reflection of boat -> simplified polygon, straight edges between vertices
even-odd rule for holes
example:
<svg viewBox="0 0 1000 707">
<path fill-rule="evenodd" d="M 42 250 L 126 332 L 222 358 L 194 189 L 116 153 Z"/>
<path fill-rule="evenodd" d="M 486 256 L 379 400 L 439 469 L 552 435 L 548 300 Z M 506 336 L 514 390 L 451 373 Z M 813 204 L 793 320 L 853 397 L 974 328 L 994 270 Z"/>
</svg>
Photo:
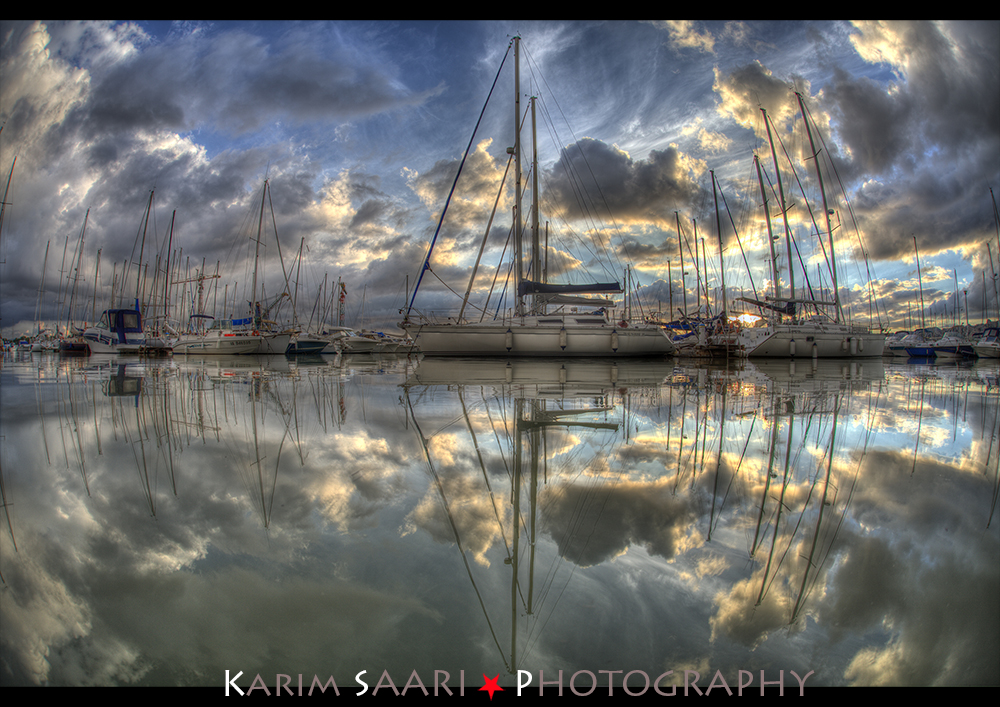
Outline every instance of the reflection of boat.
<svg viewBox="0 0 1000 707">
<path fill-rule="evenodd" d="M 802 577 L 794 596 L 780 600 L 789 610 L 788 625 L 795 624 L 801 617 L 807 599 L 821 579 L 823 567 L 830 558 L 857 481 L 857 470 L 852 478 L 837 478 L 833 471 L 840 398 L 834 394 L 830 410 L 816 407 L 794 413 L 790 406 L 778 413 L 774 399 L 772 405 L 776 412 L 773 419 L 768 468 L 763 489 L 750 555 L 753 559 L 769 534 L 767 558 L 762 562 L 760 586 L 754 607 L 760 607 L 777 578 L 777 574 L 786 560 L 795 565 L 783 581 L 790 590 L 794 588 L 793 575 L 801 570 Z M 782 523 L 782 514 L 796 515 L 789 489 L 795 490 L 794 470 L 789 465 L 793 442 L 793 423 L 797 415 L 807 419 L 806 430 L 814 418 L 832 417 L 827 449 L 820 468 L 810 475 L 811 481 L 794 523 L 789 520 Z M 779 491 L 770 490 L 772 479 L 777 483 L 778 475 L 773 468 L 777 454 L 779 419 L 787 416 L 787 448 Z M 796 547 L 809 548 L 803 562 L 789 556 L 789 550 Z M 765 521 L 765 508 L 772 504 L 768 498 L 774 498 L 773 520 Z M 813 515 L 816 521 L 810 537 L 798 536 L 808 532 L 806 524 Z M 823 521 L 827 514 L 833 515 L 835 519 Z M 771 533 L 765 533 L 766 525 L 772 525 Z M 847 495 L 841 502 L 840 495 Z"/>
<path fill-rule="evenodd" d="M 86 356 L 90 354 L 90 349 L 87 343 L 79 334 L 75 336 L 65 337 L 59 342 L 59 352 L 61 355 L 74 356 Z"/>
<path fill-rule="evenodd" d="M 749 365 L 749 369 L 758 371 L 775 383 L 800 386 L 807 382 L 814 382 L 818 388 L 827 389 L 832 382 L 839 386 L 843 383 L 871 382 L 884 380 L 885 374 L 885 365 L 881 359 L 866 359 L 864 360 L 817 360 L 799 361 L 755 360 Z"/>
<path fill-rule="evenodd" d="M 407 385 L 514 385 L 526 390 L 544 391 L 549 390 L 596 394 L 611 388 L 638 386 L 660 386 L 674 371 L 673 363 L 654 359 L 630 361 L 626 364 L 592 359 L 468 358 L 443 359 L 425 356 L 419 363 L 408 381 Z"/>
<path fill-rule="evenodd" d="M 618 395 L 625 415 L 627 390 L 657 390 L 672 370 L 672 365 L 656 361 L 640 362 L 639 369 L 602 360 L 499 359 L 450 360 L 424 358 L 404 385 L 406 404 L 423 449 L 435 491 L 448 520 L 447 525 L 481 605 L 485 621 L 508 675 L 514 675 L 532 653 L 538 634 L 557 610 L 548 590 L 562 581 L 558 574 L 608 560 L 607 542 L 591 543 L 591 537 L 605 525 L 620 531 L 613 513 L 602 513 L 618 489 L 598 471 L 588 481 L 576 478 L 579 460 L 565 448 L 579 442 L 575 435 L 593 435 L 587 442 L 596 444 L 595 462 L 614 455 L 609 446 L 624 442 L 629 432 L 629 420 L 616 418 Z M 433 389 L 454 391 L 477 461 L 457 467 L 434 456 L 434 438 L 440 432 L 452 435 L 452 410 L 440 429 L 434 421 L 421 420 L 415 401 Z M 478 565 L 489 566 L 480 523 L 491 525 L 491 538 L 502 539 L 503 546 L 493 549 L 503 557 L 503 565 L 487 574 L 510 571 L 508 594 L 492 602 L 480 587 L 497 585 L 496 579 L 483 583 Z M 470 517 L 468 488 L 480 475 L 487 513 L 477 518 Z M 551 536 L 560 559 L 545 562 L 546 574 L 536 580 L 535 564 L 542 562 L 543 536 Z M 504 626 L 502 615 L 491 614 L 492 604 L 509 602 L 509 645 L 503 645 L 498 631 Z M 496 478 L 509 477 L 510 492 L 496 493 Z M 471 410 L 465 398 L 479 387 L 483 395 Z M 571 457 L 565 477 L 555 466 Z M 497 448 L 490 450 L 487 439 L 496 439 Z M 669 519 L 652 525 L 670 525 Z M 565 512 L 573 517 L 566 523 Z"/>
<path fill-rule="evenodd" d="M 513 315 L 476 322 L 464 320 L 465 304 L 457 319 L 437 321 L 422 317 L 411 321 L 412 298 L 401 326 L 425 355 L 525 356 L 649 356 L 671 354 L 675 348 L 661 326 L 625 317 L 610 317 L 605 308 L 615 305 L 611 300 L 583 298 L 578 295 L 621 293 L 625 290 L 616 282 L 575 285 L 549 283 L 543 270 L 538 208 L 537 140 L 534 148 L 531 223 L 530 267 L 525 271 L 522 241 L 524 218 L 522 210 L 521 161 L 520 38 L 515 36 L 511 42 L 514 52 L 514 140 L 513 155 L 515 180 L 514 239 L 514 287 L 515 306 Z M 421 276 L 429 269 L 432 248 L 429 252 Z M 531 98 L 532 124 L 535 116 L 535 97 Z"/>
</svg>

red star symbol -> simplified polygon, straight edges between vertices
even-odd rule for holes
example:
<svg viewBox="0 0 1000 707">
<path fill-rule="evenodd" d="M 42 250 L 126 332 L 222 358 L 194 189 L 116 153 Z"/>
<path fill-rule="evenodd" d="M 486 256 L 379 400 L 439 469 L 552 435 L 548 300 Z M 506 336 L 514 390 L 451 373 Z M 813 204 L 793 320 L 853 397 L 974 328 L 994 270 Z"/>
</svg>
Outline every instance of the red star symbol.
<svg viewBox="0 0 1000 707">
<path fill-rule="evenodd" d="M 495 676 L 493 679 L 489 679 L 484 673 L 483 677 L 484 683 L 483 687 L 479 688 L 479 691 L 487 691 L 489 694 L 491 702 L 493 695 L 495 691 L 503 691 L 503 688 L 498 686 L 497 682 L 500 675 Z"/>
</svg>

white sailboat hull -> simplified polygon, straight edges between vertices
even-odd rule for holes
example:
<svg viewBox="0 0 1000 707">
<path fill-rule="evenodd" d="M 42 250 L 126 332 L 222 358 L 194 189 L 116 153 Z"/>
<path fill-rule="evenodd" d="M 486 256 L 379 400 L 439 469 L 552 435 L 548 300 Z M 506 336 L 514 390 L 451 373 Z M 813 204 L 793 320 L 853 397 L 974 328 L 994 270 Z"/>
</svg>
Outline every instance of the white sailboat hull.
<svg viewBox="0 0 1000 707">
<path fill-rule="evenodd" d="M 288 349 L 291 339 L 291 334 L 261 334 L 259 338 L 260 342 L 257 349 L 254 353 L 262 355 L 284 355 Z"/>
<path fill-rule="evenodd" d="M 211 330 L 202 335 L 188 335 L 179 337 L 172 347 L 174 355 L 198 354 L 221 355 L 252 354 L 256 352 L 261 343 L 262 337 L 228 330 Z"/>
<path fill-rule="evenodd" d="M 805 323 L 801 324 L 781 324 L 762 327 L 745 328 L 735 336 L 736 353 L 747 357 L 798 358 L 869 358 L 882 356 L 886 337 L 863 328 L 840 324 Z"/>
<path fill-rule="evenodd" d="M 571 315 L 540 316 L 526 317 L 513 321 L 476 324 L 409 324 L 404 326 L 421 352 L 427 355 L 531 356 L 651 356 L 672 354 L 675 348 L 662 327 L 652 325 L 622 326 L 600 319 L 593 321 Z"/>
</svg>

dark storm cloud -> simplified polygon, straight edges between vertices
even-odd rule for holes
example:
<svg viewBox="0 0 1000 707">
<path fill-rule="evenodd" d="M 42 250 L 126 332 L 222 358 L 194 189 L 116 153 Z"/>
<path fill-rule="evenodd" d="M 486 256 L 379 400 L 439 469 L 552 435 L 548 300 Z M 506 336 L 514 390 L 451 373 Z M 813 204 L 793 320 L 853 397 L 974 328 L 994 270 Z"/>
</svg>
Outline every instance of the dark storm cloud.
<svg viewBox="0 0 1000 707">
<path fill-rule="evenodd" d="M 648 159 L 636 161 L 617 147 L 595 140 L 586 138 L 562 150 L 559 161 L 548 173 L 545 182 L 545 198 L 554 205 L 557 213 L 570 220 L 588 218 L 608 219 L 609 213 L 618 221 L 665 222 L 672 220 L 674 210 L 687 208 L 701 201 L 702 192 L 695 180 L 702 164 L 682 154 L 675 146 L 649 152 Z M 594 207 L 603 200 L 608 206 Z"/>
<path fill-rule="evenodd" d="M 393 77 L 394 70 L 338 42 L 319 48 L 296 30 L 272 40 L 239 30 L 216 33 L 194 33 L 156 45 L 117 66 L 96 80 L 86 115 L 87 131 L 93 133 L 139 130 L 189 130 L 206 122 L 236 136 L 254 130 L 273 119 L 301 122 L 316 120 L 343 120 L 419 104 L 440 91 L 440 87 L 424 92 L 410 92 Z"/>
<path fill-rule="evenodd" d="M 967 246 L 984 237 L 990 221 L 987 186 L 1000 180 L 1000 70 L 996 61 L 1000 48 L 1000 34 L 993 24 L 912 22 L 859 23 L 861 32 L 854 37 L 855 46 L 865 59 L 892 65 L 898 79 L 886 85 L 838 69 L 820 101 L 830 112 L 837 136 L 847 154 L 841 178 L 869 180 L 859 195 L 873 256 L 880 258 L 900 257 L 911 251 L 913 234 L 924 253 Z M 884 180 L 894 186 L 872 187 L 871 182 Z"/>
<path fill-rule="evenodd" d="M 854 80 L 841 70 L 837 70 L 832 88 L 828 89 L 827 95 L 835 104 L 834 109 L 841 136 L 846 145 L 850 146 L 860 169 L 865 173 L 880 174 L 896 165 L 908 172 L 913 169 L 914 146 L 908 124 L 912 117 L 913 103 L 905 97 L 892 97 L 884 88 L 873 81 L 864 77 Z M 900 159 L 905 160 L 907 164 L 899 164 Z"/>
<path fill-rule="evenodd" d="M 370 199 L 365 201 L 357 211 L 351 221 L 351 226 L 356 227 L 361 226 L 369 222 L 376 222 L 386 215 L 388 211 L 388 204 L 384 201 Z"/>
<path fill-rule="evenodd" d="M 831 200 L 842 181 L 861 221 L 871 256 L 882 260 L 909 256 L 914 235 L 926 256 L 948 248 L 964 248 L 985 237 L 983 230 L 990 220 L 985 186 L 1000 181 L 1000 71 L 996 57 L 1000 51 L 1000 34 L 995 23 L 944 23 L 919 21 L 857 22 L 849 38 L 863 65 L 844 55 L 834 59 L 830 37 L 813 32 L 813 44 L 822 64 L 830 67 L 830 80 L 824 84 L 792 74 L 777 75 L 758 62 L 716 72 L 715 90 L 721 99 L 718 112 L 756 130 L 757 138 L 767 145 L 758 106 L 766 107 L 783 141 L 788 141 L 785 130 L 801 120 L 792 89 L 802 93 L 816 128 L 817 150 L 831 157 L 837 170 L 826 177 Z M 803 156 L 809 148 L 804 136 L 788 144 Z M 809 166 L 800 171 L 808 183 L 815 179 Z M 859 74 L 878 65 L 889 71 Z"/>
</svg>

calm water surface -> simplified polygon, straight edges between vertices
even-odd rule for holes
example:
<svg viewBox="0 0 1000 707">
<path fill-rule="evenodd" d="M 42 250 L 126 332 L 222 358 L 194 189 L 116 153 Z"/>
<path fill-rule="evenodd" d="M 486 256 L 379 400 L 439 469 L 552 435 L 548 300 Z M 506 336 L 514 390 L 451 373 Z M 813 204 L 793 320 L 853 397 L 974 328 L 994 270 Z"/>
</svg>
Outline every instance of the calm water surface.
<svg viewBox="0 0 1000 707">
<path fill-rule="evenodd" d="M 0 540 L 2 676 L 3 685 L 207 685 L 223 688 L 227 669 L 245 691 L 257 675 L 273 695 L 278 680 L 335 682 L 343 695 L 367 689 L 419 691 L 447 675 L 450 689 L 479 690 L 484 673 L 509 687 L 525 676 L 585 692 L 595 680 L 638 691 L 661 675 L 660 689 L 689 680 L 721 690 L 784 678 L 786 694 L 798 694 L 795 673 L 818 685 L 996 685 L 1000 680 L 1000 522 L 996 509 L 1000 468 L 1000 385 L 997 365 L 940 366 L 885 362 L 714 366 L 673 362 L 493 361 L 378 359 L 65 359 L 37 356 L 5 360 L 1 371 L 3 514 Z"/>
</svg>

